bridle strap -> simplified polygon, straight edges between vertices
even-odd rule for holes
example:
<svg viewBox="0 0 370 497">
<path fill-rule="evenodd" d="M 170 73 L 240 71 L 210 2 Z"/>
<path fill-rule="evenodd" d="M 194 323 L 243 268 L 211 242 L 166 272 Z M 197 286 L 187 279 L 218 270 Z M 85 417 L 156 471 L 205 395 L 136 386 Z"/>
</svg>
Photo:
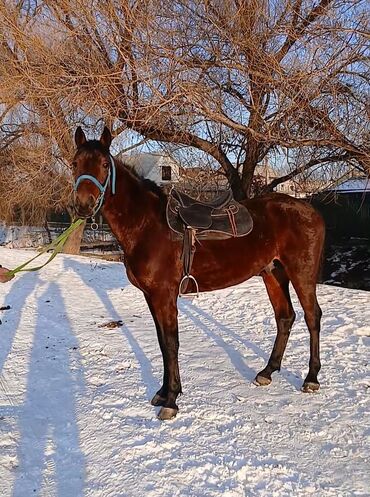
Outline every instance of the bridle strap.
<svg viewBox="0 0 370 497">
<path fill-rule="evenodd" d="M 99 190 L 100 194 L 96 201 L 92 214 L 93 217 L 100 209 L 104 201 L 105 193 L 110 182 L 111 186 L 111 191 L 113 195 L 116 193 L 116 168 L 113 157 L 109 154 L 110 161 L 110 165 L 108 173 L 105 181 L 103 185 L 97 180 L 94 176 L 86 174 L 80 175 L 76 180 L 74 186 L 74 190 L 76 193 L 79 186 L 82 181 L 87 180 L 91 181 Z"/>
<path fill-rule="evenodd" d="M 111 177 L 111 189 L 113 196 L 116 192 L 116 167 L 112 155 L 110 155 L 111 169 L 110 167 Z"/>
<path fill-rule="evenodd" d="M 79 184 L 84 180 L 89 180 L 95 184 L 100 191 L 100 193 L 105 193 L 107 181 L 109 178 L 110 174 L 108 171 L 108 176 L 103 186 L 94 176 L 85 174 L 78 177 L 77 181 L 76 179 L 74 190 L 77 191 Z"/>
</svg>

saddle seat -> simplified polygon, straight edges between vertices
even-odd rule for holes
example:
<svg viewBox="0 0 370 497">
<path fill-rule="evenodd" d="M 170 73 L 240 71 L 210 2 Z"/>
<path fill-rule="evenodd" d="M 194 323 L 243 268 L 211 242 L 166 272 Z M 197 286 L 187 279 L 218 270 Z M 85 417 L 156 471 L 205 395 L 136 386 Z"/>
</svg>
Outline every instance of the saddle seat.
<svg viewBox="0 0 370 497">
<path fill-rule="evenodd" d="M 246 207 L 234 200 L 231 190 L 228 190 L 218 197 L 209 202 L 198 201 L 186 194 L 173 189 L 169 196 L 167 207 L 167 221 L 170 228 L 178 235 L 183 236 L 186 229 L 193 229 L 197 238 L 202 239 L 215 239 L 244 236 L 251 231 L 253 224 L 252 219 Z"/>
</svg>

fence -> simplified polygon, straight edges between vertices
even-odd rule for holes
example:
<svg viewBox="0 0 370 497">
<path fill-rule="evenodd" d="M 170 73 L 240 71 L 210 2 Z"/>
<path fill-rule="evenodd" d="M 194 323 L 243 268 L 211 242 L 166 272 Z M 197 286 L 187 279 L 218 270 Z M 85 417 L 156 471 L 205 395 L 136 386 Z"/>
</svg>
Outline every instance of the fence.
<svg viewBox="0 0 370 497">
<path fill-rule="evenodd" d="M 370 238 L 370 193 L 349 193 L 341 194 L 337 193 L 328 195 L 327 194 L 315 195 L 312 199 L 312 203 L 322 215 L 326 224 L 328 234 L 331 238 L 335 239 L 355 237 L 366 238 Z"/>
<path fill-rule="evenodd" d="M 0 223 L 0 245 L 4 245 L 11 248 L 35 248 L 45 245 L 50 242 L 50 237 L 52 240 L 69 227 L 69 223 L 55 222 L 48 222 L 46 226 L 42 227 L 38 226 L 22 226 L 18 223 L 14 223 L 10 227 Z M 100 225 L 97 230 L 91 230 L 91 223 L 87 223 L 84 232 L 81 246 L 82 250 L 87 250 L 93 248 L 106 248 L 115 251 L 119 251 L 119 246 L 114 236 L 106 224 Z"/>
</svg>

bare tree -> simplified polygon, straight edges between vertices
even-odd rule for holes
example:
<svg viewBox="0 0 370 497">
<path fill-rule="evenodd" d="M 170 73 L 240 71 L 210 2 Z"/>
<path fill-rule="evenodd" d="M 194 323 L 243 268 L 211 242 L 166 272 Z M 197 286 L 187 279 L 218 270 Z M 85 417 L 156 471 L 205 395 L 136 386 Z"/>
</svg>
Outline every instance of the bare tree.
<svg viewBox="0 0 370 497">
<path fill-rule="evenodd" d="M 49 42 L 47 27 L 38 16 L 38 2 L 0 2 L 0 58 L 2 62 L 0 69 L 0 213 L 1 219 L 7 222 L 20 221 L 24 224 L 45 225 L 47 213 L 67 210 L 72 215 L 72 187 L 69 163 L 74 148 L 71 129 L 74 125 L 75 114 L 50 86 L 47 75 L 53 70 L 53 61 L 47 60 L 48 54 L 54 42 Z M 82 230 L 77 234 L 77 238 L 81 238 Z"/>
<path fill-rule="evenodd" d="M 138 73 L 139 63 L 135 58 L 137 76 L 131 80 L 131 93 L 126 92 L 126 98 L 120 115 L 128 125 L 154 139 L 188 144 L 209 153 L 222 165 L 237 196 L 248 194 L 256 165 L 269 155 L 288 151 L 293 165 L 289 174 L 275 180 L 268 188 L 318 165 L 335 165 L 345 163 L 369 173 L 367 85 L 365 32 L 366 28 L 365 5 L 361 2 L 330 1 L 323 0 L 318 3 L 297 1 L 251 1 L 166 3 L 160 15 L 151 18 L 157 43 L 152 43 L 149 52 L 155 63 L 150 81 L 158 81 L 157 87 L 150 86 L 150 99 L 147 103 L 142 75 Z M 150 108 L 154 99 L 156 108 Z"/>
<path fill-rule="evenodd" d="M 338 168 L 355 168 L 370 174 L 368 138 L 368 76 L 366 54 L 366 33 L 367 29 L 366 2 L 361 0 L 248 0 L 152 1 L 130 2 L 126 0 L 49 0 L 30 2 L 26 10 L 24 2 L 12 3 L 2 0 L 0 11 L 2 57 L 0 93 L 7 109 L 24 105 L 39 117 L 35 121 L 41 134 L 46 131 L 53 136 L 59 150 L 70 150 L 71 129 L 77 120 L 88 125 L 100 118 L 114 126 L 116 136 L 130 128 L 149 140 L 192 147 L 210 156 L 220 164 L 238 199 L 249 194 L 255 167 L 265 158 L 289 156 L 290 170 L 265 188 L 270 189 L 279 183 L 314 168 L 323 167 L 333 176 Z"/>
<path fill-rule="evenodd" d="M 71 186 L 68 180 L 68 175 L 64 164 L 55 158 L 50 150 L 51 144 L 45 140 L 41 140 L 37 137 L 23 135 L 22 140 L 0 148 L 0 204 L 1 220 L 8 222 L 19 220 L 24 224 L 43 225 L 52 206 L 55 211 L 64 209 L 68 206 L 71 190 Z"/>
</svg>

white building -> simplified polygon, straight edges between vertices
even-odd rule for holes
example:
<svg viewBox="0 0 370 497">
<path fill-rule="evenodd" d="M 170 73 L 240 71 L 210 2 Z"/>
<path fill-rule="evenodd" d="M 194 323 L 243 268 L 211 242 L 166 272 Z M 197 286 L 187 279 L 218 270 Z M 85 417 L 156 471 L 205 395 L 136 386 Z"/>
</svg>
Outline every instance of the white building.
<svg viewBox="0 0 370 497">
<path fill-rule="evenodd" d="M 324 185 L 323 181 L 305 179 L 294 177 L 282 183 L 279 183 L 274 189 L 274 191 L 287 194 L 294 197 L 303 198 L 318 192 L 322 190 Z M 265 185 L 268 185 L 271 181 L 284 175 L 275 170 L 265 162 L 259 165 L 255 169 L 255 177 L 261 178 Z"/>
<path fill-rule="evenodd" d="M 158 153 L 138 153 L 133 155 L 120 154 L 119 157 L 124 163 L 132 167 L 137 174 L 146 179 L 150 179 L 157 184 L 163 186 L 178 183 L 180 176 L 180 168 L 176 161 L 174 161 L 171 157 Z"/>
</svg>

